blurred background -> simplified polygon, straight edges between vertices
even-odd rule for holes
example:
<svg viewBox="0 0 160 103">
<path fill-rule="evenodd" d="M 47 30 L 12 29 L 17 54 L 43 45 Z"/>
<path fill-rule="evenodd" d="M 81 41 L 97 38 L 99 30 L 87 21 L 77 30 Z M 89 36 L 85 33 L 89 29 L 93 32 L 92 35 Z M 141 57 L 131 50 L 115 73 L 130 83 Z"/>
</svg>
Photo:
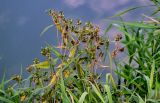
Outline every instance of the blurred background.
<svg viewBox="0 0 160 103">
<path fill-rule="evenodd" d="M 51 19 L 45 11 L 49 9 L 54 9 L 60 11 L 64 11 L 66 18 L 81 19 L 83 22 L 90 21 L 100 26 L 102 33 L 106 27 L 108 23 L 104 20 L 122 11 L 132 7 L 138 6 L 151 5 L 150 0 L 17 0 L 11 1 L 13 0 L 0 0 L 0 81 L 5 71 L 8 78 L 9 77 L 15 74 L 19 74 L 22 68 L 25 77 L 28 75 L 25 69 L 28 65 L 32 64 L 33 59 L 36 57 L 40 58 L 41 60 L 45 59 L 40 55 L 40 51 L 42 47 L 45 47 L 45 42 L 56 45 L 58 41 L 56 39 L 56 28 L 53 28 L 46 32 L 44 36 L 40 37 L 40 33 L 44 28 L 52 23 Z M 133 21 L 140 20 L 143 14 L 148 15 L 152 8 L 141 8 L 141 9 L 133 11 L 124 15 L 123 18 L 127 21 Z M 113 30 L 109 33 L 111 40 L 113 36 L 119 31 Z"/>
</svg>

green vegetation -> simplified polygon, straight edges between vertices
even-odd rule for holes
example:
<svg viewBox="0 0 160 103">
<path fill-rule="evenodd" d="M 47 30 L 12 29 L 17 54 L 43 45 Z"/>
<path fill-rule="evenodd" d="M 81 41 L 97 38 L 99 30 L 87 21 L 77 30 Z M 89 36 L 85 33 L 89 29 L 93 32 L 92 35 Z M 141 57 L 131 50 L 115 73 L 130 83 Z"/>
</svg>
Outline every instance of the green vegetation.
<svg viewBox="0 0 160 103">
<path fill-rule="evenodd" d="M 52 18 L 54 23 L 55 24 L 50 25 L 43 30 L 41 34 L 42 35 L 50 28 L 54 26 L 56 27 L 58 32 L 57 36 L 61 38 L 58 46 L 53 46 L 49 44 L 44 48 L 40 51 L 43 57 L 44 55 L 45 61 L 40 61 L 37 57 L 33 62 L 33 64 L 26 68 L 30 75 L 27 79 L 22 79 L 22 75 L 17 75 L 13 77 L 9 80 L 5 80 L 5 74 L 2 80 L 0 86 L 0 102 L 9 103 L 62 103 L 110 103 L 156 103 L 160 102 L 160 72 L 159 68 L 160 64 L 160 24 L 159 20 L 158 15 L 160 8 L 160 2 L 155 0 L 151 0 L 155 5 L 156 9 L 152 16 L 145 16 L 149 21 L 133 22 L 126 22 L 121 19 L 121 21 L 113 21 L 113 23 L 107 27 L 104 35 L 99 34 L 100 29 L 98 26 L 94 26 L 90 21 L 84 24 L 79 20 L 75 21 L 71 19 L 65 19 L 63 12 L 59 12 L 52 10 L 47 11 Z M 123 34 L 117 34 L 112 42 L 107 35 L 108 32 L 112 27 L 114 23 L 117 28 Z M 112 17 L 120 16 L 137 8 L 132 8 L 125 11 Z M 96 72 L 106 70 L 109 70 L 104 79 L 101 74 Z M 122 55 L 122 52 L 126 53 L 125 57 L 121 57 L 122 59 L 118 62 L 117 55 Z M 109 48 L 111 43 L 115 44 L 114 50 L 110 52 Z M 106 81 L 102 83 L 102 79 Z"/>
</svg>

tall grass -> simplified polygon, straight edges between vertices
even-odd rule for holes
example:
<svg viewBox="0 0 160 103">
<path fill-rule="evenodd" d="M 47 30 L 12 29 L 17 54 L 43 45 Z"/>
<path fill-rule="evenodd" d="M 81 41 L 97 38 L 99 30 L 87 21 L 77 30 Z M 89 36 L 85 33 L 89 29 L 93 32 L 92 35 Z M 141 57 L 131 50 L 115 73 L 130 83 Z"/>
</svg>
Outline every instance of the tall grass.
<svg viewBox="0 0 160 103">
<path fill-rule="evenodd" d="M 156 103 L 160 102 L 160 75 L 159 70 L 160 58 L 160 51 L 159 53 L 160 46 L 159 44 L 160 40 L 159 19 L 156 15 L 158 14 L 160 5 L 159 1 L 153 0 L 151 1 L 156 4 L 153 6 L 157 7 L 156 11 L 150 16 L 145 16 L 149 21 L 133 22 L 126 22 L 121 19 L 121 21 L 115 21 L 107 28 L 105 32 L 107 32 L 112 28 L 112 24 L 116 24 L 117 29 L 123 33 L 121 34 L 117 34 L 113 42 L 115 43 L 115 48 L 112 52 L 108 49 L 110 45 L 111 41 L 108 37 L 99 33 L 100 29 L 98 26 L 94 26 L 90 21 L 84 24 L 79 20 L 75 21 L 71 19 L 65 19 L 63 12 L 58 12 L 54 10 L 49 10 L 48 13 L 51 17 L 53 21 L 53 24 L 49 25 L 42 31 L 41 36 L 49 29 L 55 26 L 59 32 L 57 36 L 61 38 L 58 46 L 48 44 L 41 51 L 42 56 L 44 56 L 45 60 L 41 61 L 37 58 L 34 59 L 33 64 L 29 65 L 26 70 L 30 73 L 29 77 L 23 80 L 22 75 L 17 75 L 13 76 L 10 80 L 5 80 L 5 74 L 0 85 L 0 101 L 7 103 L 40 103 L 62 103 L 60 102 L 67 103 L 124 103 Z M 102 75 L 97 73 L 97 71 L 102 69 L 110 69 L 111 73 L 106 73 L 105 83 L 101 82 Z M 120 52 L 125 52 L 126 56 L 121 61 L 117 61 L 117 55 L 122 53 Z M 128 12 L 138 8 L 132 8 L 118 14 L 112 17 L 120 16 Z M 117 81 L 113 75 L 114 73 L 116 75 Z M 108 66 L 106 62 L 110 62 Z M 124 47 L 119 46 L 123 44 Z M 154 18 L 151 16 L 155 16 Z"/>
</svg>

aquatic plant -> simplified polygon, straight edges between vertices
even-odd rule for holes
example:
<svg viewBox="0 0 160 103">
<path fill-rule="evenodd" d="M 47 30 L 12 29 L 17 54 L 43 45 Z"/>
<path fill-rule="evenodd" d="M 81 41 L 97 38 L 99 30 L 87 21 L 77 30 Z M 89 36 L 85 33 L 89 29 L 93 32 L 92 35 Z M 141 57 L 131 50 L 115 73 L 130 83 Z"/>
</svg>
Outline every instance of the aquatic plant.
<svg viewBox="0 0 160 103">
<path fill-rule="evenodd" d="M 105 34 L 100 34 L 100 27 L 93 25 L 91 22 L 83 23 L 79 20 L 66 19 L 62 11 L 48 10 L 48 14 L 52 19 L 54 23 L 44 28 L 41 34 L 42 35 L 49 29 L 52 27 L 57 27 L 57 34 L 55 36 L 59 42 L 58 47 L 52 44 L 48 44 L 43 48 L 41 50 L 41 54 L 46 59 L 42 61 L 37 58 L 34 59 L 32 64 L 27 67 L 26 70 L 30 74 L 28 78 L 24 79 L 22 74 L 13 76 L 10 80 L 5 80 L 5 75 L 4 75 L 0 85 L 0 101 L 8 103 L 28 103 L 32 102 L 39 103 L 62 103 L 99 103 L 97 102 L 107 103 L 156 103 L 160 102 L 160 75 L 159 71 L 160 55 L 159 51 L 160 47 L 159 43 L 160 41 L 159 18 L 156 16 L 159 12 L 160 2 L 157 0 L 151 0 L 155 5 L 153 6 L 157 7 L 154 13 L 150 16 L 144 15 L 147 21 L 142 20 L 141 22 L 126 22 L 122 19 L 119 21 L 113 21 L 106 29 Z M 115 36 L 114 40 L 110 40 L 106 34 L 114 25 L 114 24 L 121 33 L 119 33 Z M 120 16 L 132 10 L 134 10 L 141 7 L 136 7 L 127 10 L 116 15 L 112 17 Z M 102 71 L 107 69 L 109 70 L 104 78 L 100 73 L 96 71 Z M 126 55 L 119 61 L 116 55 L 120 55 L 122 52 Z M 113 52 L 109 50 L 110 43 L 114 43 L 114 47 Z M 102 79 L 106 81 L 102 83 Z"/>
</svg>

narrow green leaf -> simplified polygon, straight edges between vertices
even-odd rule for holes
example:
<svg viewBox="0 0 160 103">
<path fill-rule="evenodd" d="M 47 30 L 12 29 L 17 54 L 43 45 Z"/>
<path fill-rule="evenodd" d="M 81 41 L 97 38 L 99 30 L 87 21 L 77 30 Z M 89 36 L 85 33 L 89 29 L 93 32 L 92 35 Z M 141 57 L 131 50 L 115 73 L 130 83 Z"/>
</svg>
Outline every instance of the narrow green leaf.
<svg viewBox="0 0 160 103">
<path fill-rule="evenodd" d="M 146 24 L 141 22 L 130 22 L 118 21 L 112 20 L 113 23 L 116 23 L 126 25 L 131 27 L 140 28 L 153 29 L 159 28 L 159 26 L 155 26 L 150 24 Z"/>
<path fill-rule="evenodd" d="M 160 100 L 152 99 L 147 99 L 147 103 L 159 103 L 160 101 Z"/>
<path fill-rule="evenodd" d="M 155 61 L 153 61 L 151 68 L 150 81 L 150 88 L 152 89 L 153 82 L 154 78 L 155 64 Z"/>
<path fill-rule="evenodd" d="M 62 56 L 61 54 L 57 49 L 56 51 L 55 47 L 53 47 L 49 45 L 48 45 L 52 52 L 59 58 L 63 57 Z"/>
<path fill-rule="evenodd" d="M 102 95 L 98 89 L 97 90 L 96 86 L 94 86 L 90 81 L 90 85 L 91 84 L 94 91 L 96 93 L 103 103 L 105 103 L 105 102 Z"/>
<path fill-rule="evenodd" d="M 133 40 L 133 38 L 127 31 L 126 32 L 124 28 L 119 25 L 116 25 L 120 31 L 121 31 L 125 34 L 124 35 L 130 40 L 126 42 L 129 44 L 128 42 Z"/>
<path fill-rule="evenodd" d="M 154 6 L 153 5 L 150 5 L 146 6 L 139 6 L 130 8 L 117 14 L 109 18 L 113 18 L 121 16 L 129 12 L 137 9 L 146 7 L 150 6 Z"/>
<path fill-rule="evenodd" d="M 114 89 L 117 89 L 116 86 L 115 82 L 111 74 L 112 73 L 107 73 L 106 76 L 106 84 L 109 85 L 109 80 L 110 80 Z"/>
<path fill-rule="evenodd" d="M 55 25 L 52 24 L 44 28 L 42 32 L 40 33 L 40 37 L 41 36 L 52 27 Z"/>
<path fill-rule="evenodd" d="M 31 102 L 35 95 L 41 91 L 45 90 L 50 86 L 46 86 L 41 88 L 36 88 L 35 91 L 34 89 L 27 100 L 27 103 L 31 103 Z"/>
<path fill-rule="evenodd" d="M 140 94 L 137 94 L 139 102 L 140 103 L 145 103 L 145 101 L 138 95 Z"/>
<path fill-rule="evenodd" d="M 2 102 L 9 103 L 16 103 L 6 98 L 2 97 L 0 97 L 0 101 Z"/>
<path fill-rule="evenodd" d="M 148 76 L 144 75 L 145 78 L 147 82 L 148 92 L 148 97 L 152 96 L 151 95 L 152 90 L 150 86 L 150 78 Z"/>
<path fill-rule="evenodd" d="M 89 93 L 85 92 L 84 92 L 79 99 L 78 103 L 83 103 L 87 94 Z"/>
<path fill-rule="evenodd" d="M 71 95 L 72 95 L 73 98 L 76 103 L 78 103 L 79 100 L 78 99 L 75 94 L 71 92 L 72 91 L 66 88 L 66 91 Z"/>
<path fill-rule="evenodd" d="M 77 63 L 77 69 L 78 75 L 81 79 L 83 77 L 84 73 L 83 69 L 81 65 Z"/>
<path fill-rule="evenodd" d="M 62 75 L 62 71 L 60 74 L 60 86 L 62 94 L 62 97 L 61 97 L 63 101 L 63 103 L 70 103 L 69 99 L 66 92 L 64 82 Z"/>
<path fill-rule="evenodd" d="M 109 24 L 107 28 L 105 30 L 104 35 L 106 35 L 108 31 L 112 28 L 113 25 L 111 24 Z"/>
<path fill-rule="evenodd" d="M 3 77 L 1 81 L 0 88 L 1 89 L 3 90 L 5 85 L 5 78 L 6 76 L 4 71 Z"/>
<path fill-rule="evenodd" d="M 112 103 L 113 102 L 112 97 L 111 90 L 110 92 L 110 87 L 108 85 L 104 85 L 104 86 L 106 90 L 109 101 L 109 103 Z"/>
<path fill-rule="evenodd" d="M 157 72 L 156 77 L 156 84 L 155 82 L 156 86 L 155 91 L 155 95 L 156 99 L 158 97 L 160 97 L 160 85 L 159 78 L 159 74 Z"/>
</svg>

